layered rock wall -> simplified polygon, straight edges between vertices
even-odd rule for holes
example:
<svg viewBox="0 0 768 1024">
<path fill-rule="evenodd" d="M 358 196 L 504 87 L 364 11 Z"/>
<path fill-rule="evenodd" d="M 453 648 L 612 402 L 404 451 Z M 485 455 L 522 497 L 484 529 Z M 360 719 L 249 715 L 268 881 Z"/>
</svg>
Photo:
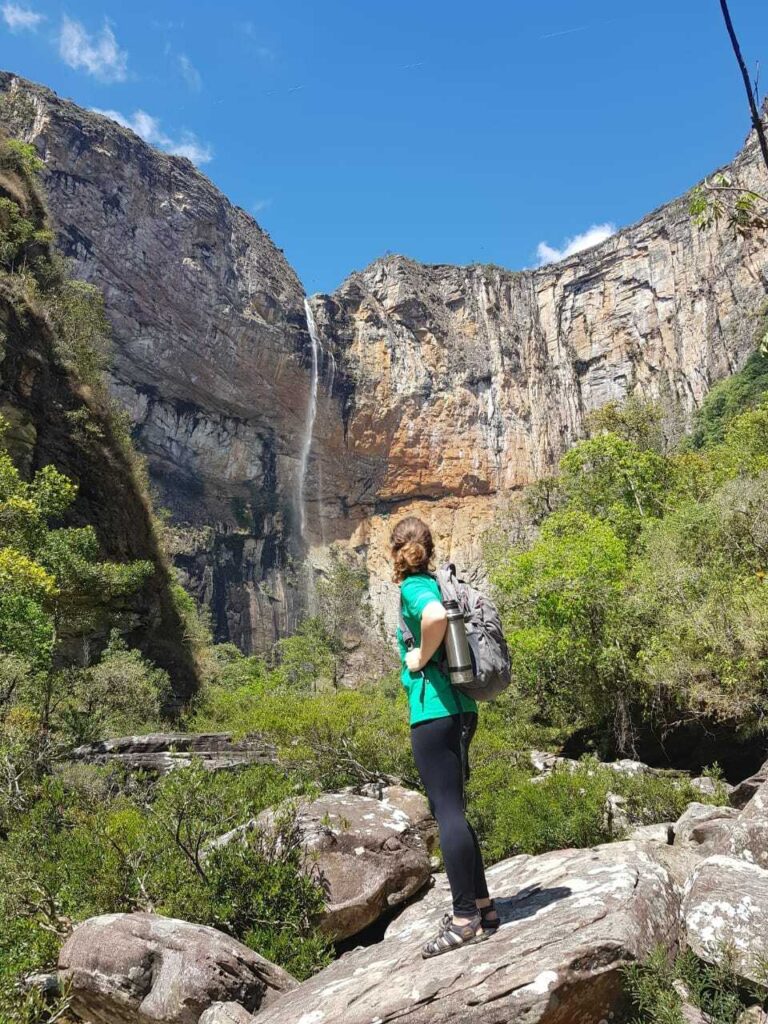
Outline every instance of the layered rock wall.
<svg viewBox="0 0 768 1024">
<path fill-rule="evenodd" d="M 4 97 L 1 121 L 36 145 L 46 164 L 46 183 L 62 249 L 75 260 L 79 274 L 103 287 L 115 337 L 114 390 L 128 411 L 160 496 L 178 524 L 177 561 L 191 590 L 213 609 L 216 634 L 249 650 L 263 649 L 295 625 L 311 595 L 300 568 L 305 553 L 322 565 L 329 543 L 342 540 L 367 558 L 375 604 L 391 613 L 392 593 L 384 549 L 392 516 L 416 510 L 436 525 L 441 553 L 476 566 L 481 533 L 508 494 L 554 469 L 560 455 L 584 433 L 585 415 L 606 402 L 637 391 L 690 415 L 714 381 L 740 367 L 751 349 L 768 288 L 768 251 L 765 232 L 736 238 L 724 224 L 700 233 L 691 223 L 686 197 L 672 202 L 592 249 L 549 267 L 515 273 L 490 266 L 428 266 L 391 256 L 352 276 L 334 293 L 311 300 L 319 331 L 317 411 L 304 484 L 306 531 L 302 537 L 297 495 L 314 372 L 301 285 L 279 250 L 248 214 L 234 207 L 187 161 L 155 152 L 125 128 L 6 73 L 0 77 Z M 733 165 L 740 182 L 767 189 L 768 179 L 751 139 Z"/>
</svg>

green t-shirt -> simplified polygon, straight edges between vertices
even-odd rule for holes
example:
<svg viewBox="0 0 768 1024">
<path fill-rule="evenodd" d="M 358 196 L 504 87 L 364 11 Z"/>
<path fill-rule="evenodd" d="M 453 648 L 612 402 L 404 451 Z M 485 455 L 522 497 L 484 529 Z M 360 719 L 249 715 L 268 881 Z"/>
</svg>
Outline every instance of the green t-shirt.
<svg viewBox="0 0 768 1024">
<path fill-rule="evenodd" d="M 397 636 L 402 665 L 401 681 L 408 695 L 411 725 L 431 719 L 445 717 L 461 712 L 477 712 L 477 703 L 456 689 L 438 666 L 441 650 L 437 651 L 421 673 L 411 673 L 405 665 L 406 648 L 401 631 L 398 627 Z M 441 599 L 437 582 L 431 576 L 420 574 L 407 577 L 400 586 L 402 614 L 406 624 L 413 634 L 416 647 L 421 643 L 421 617 L 425 607 L 432 601 Z"/>
</svg>

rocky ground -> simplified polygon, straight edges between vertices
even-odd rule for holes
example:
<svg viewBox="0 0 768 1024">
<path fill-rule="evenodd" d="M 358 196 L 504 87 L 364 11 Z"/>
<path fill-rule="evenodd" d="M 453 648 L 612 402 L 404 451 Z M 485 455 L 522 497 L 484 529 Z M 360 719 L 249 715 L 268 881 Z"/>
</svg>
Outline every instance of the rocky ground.
<svg viewBox="0 0 768 1024">
<path fill-rule="evenodd" d="M 383 1024 L 394 1020 L 423 1024 L 474 1021 L 486 1024 L 590 1024 L 627 1017 L 624 966 L 647 957 L 655 947 L 692 949 L 703 961 L 716 962 L 725 948 L 732 948 L 737 972 L 746 981 L 760 979 L 760 960 L 768 954 L 768 762 L 757 774 L 731 789 L 727 806 L 691 803 L 678 821 L 628 830 L 629 838 L 589 849 L 570 849 L 503 860 L 487 874 L 502 919 L 498 933 L 485 940 L 425 963 L 419 949 L 435 931 L 450 899 L 447 879 L 439 873 L 430 880 L 435 833 L 423 796 L 394 785 L 325 795 L 299 807 L 297 817 L 306 851 L 306 871 L 320 871 L 329 893 L 323 928 L 334 940 L 353 937 L 383 915 L 391 918 L 382 940 L 353 948 L 312 978 L 301 984 L 245 946 L 213 929 L 148 914 L 117 914 L 94 918 L 76 927 L 61 951 L 58 977 L 45 983 L 69 986 L 74 1011 L 85 1020 L 107 1024 L 247 1024 Z M 249 828 L 269 829 L 279 807 L 213 841 L 218 844 L 234 842 Z M 542 775 L 564 760 L 533 751 L 530 759 Z M 686 1022 L 707 1021 L 691 1004 L 683 1004 Z M 650 771 L 638 762 L 616 762 L 616 771 Z"/>
</svg>

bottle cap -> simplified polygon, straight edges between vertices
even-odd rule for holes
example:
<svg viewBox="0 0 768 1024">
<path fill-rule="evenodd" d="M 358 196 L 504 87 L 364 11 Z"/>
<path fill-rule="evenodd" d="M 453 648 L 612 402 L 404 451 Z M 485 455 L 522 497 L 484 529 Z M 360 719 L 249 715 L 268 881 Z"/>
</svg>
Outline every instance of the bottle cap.
<svg viewBox="0 0 768 1024">
<path fill-rule="evenodd" d="M 455 600 L 449 600 L 443 603 L 446 609 L 458 609 L 458 602 Z"/>
</svg>

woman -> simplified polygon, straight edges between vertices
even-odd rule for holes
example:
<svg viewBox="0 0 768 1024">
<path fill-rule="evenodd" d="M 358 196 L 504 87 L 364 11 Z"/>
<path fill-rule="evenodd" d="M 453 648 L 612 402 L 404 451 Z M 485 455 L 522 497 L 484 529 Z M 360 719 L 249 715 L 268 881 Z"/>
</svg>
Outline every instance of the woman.
<svg viewBox="0 0 768 1024">
<path fill-rule="evenodd" d="M 395 582 L 399 582 L 403 617 L 414 638 L 414 647 L 408 652 L 399 629 L 398 640 L 403 667 L 400 680 L 408 693 L 412 748 L 415 762 L 439 828 L 440 844 L 452 895 L 453 913 L 444 915 L 438 935 L 424 946 L 421 954 L 427 959 L 488 936 L 499 927 L 499 918 L 488 892 L 477 836 L 465 817 L 464 782 L 468 775 L 468 747 L 477 725 L 477 704 L 454 687 L 437 663 L 446 628 L 446 615 L 437 583 L 429 572 L 434 548 L 430 528 L 417 517 L 406 517 L 395 526 L 390 539 Z"/>
</svg>

